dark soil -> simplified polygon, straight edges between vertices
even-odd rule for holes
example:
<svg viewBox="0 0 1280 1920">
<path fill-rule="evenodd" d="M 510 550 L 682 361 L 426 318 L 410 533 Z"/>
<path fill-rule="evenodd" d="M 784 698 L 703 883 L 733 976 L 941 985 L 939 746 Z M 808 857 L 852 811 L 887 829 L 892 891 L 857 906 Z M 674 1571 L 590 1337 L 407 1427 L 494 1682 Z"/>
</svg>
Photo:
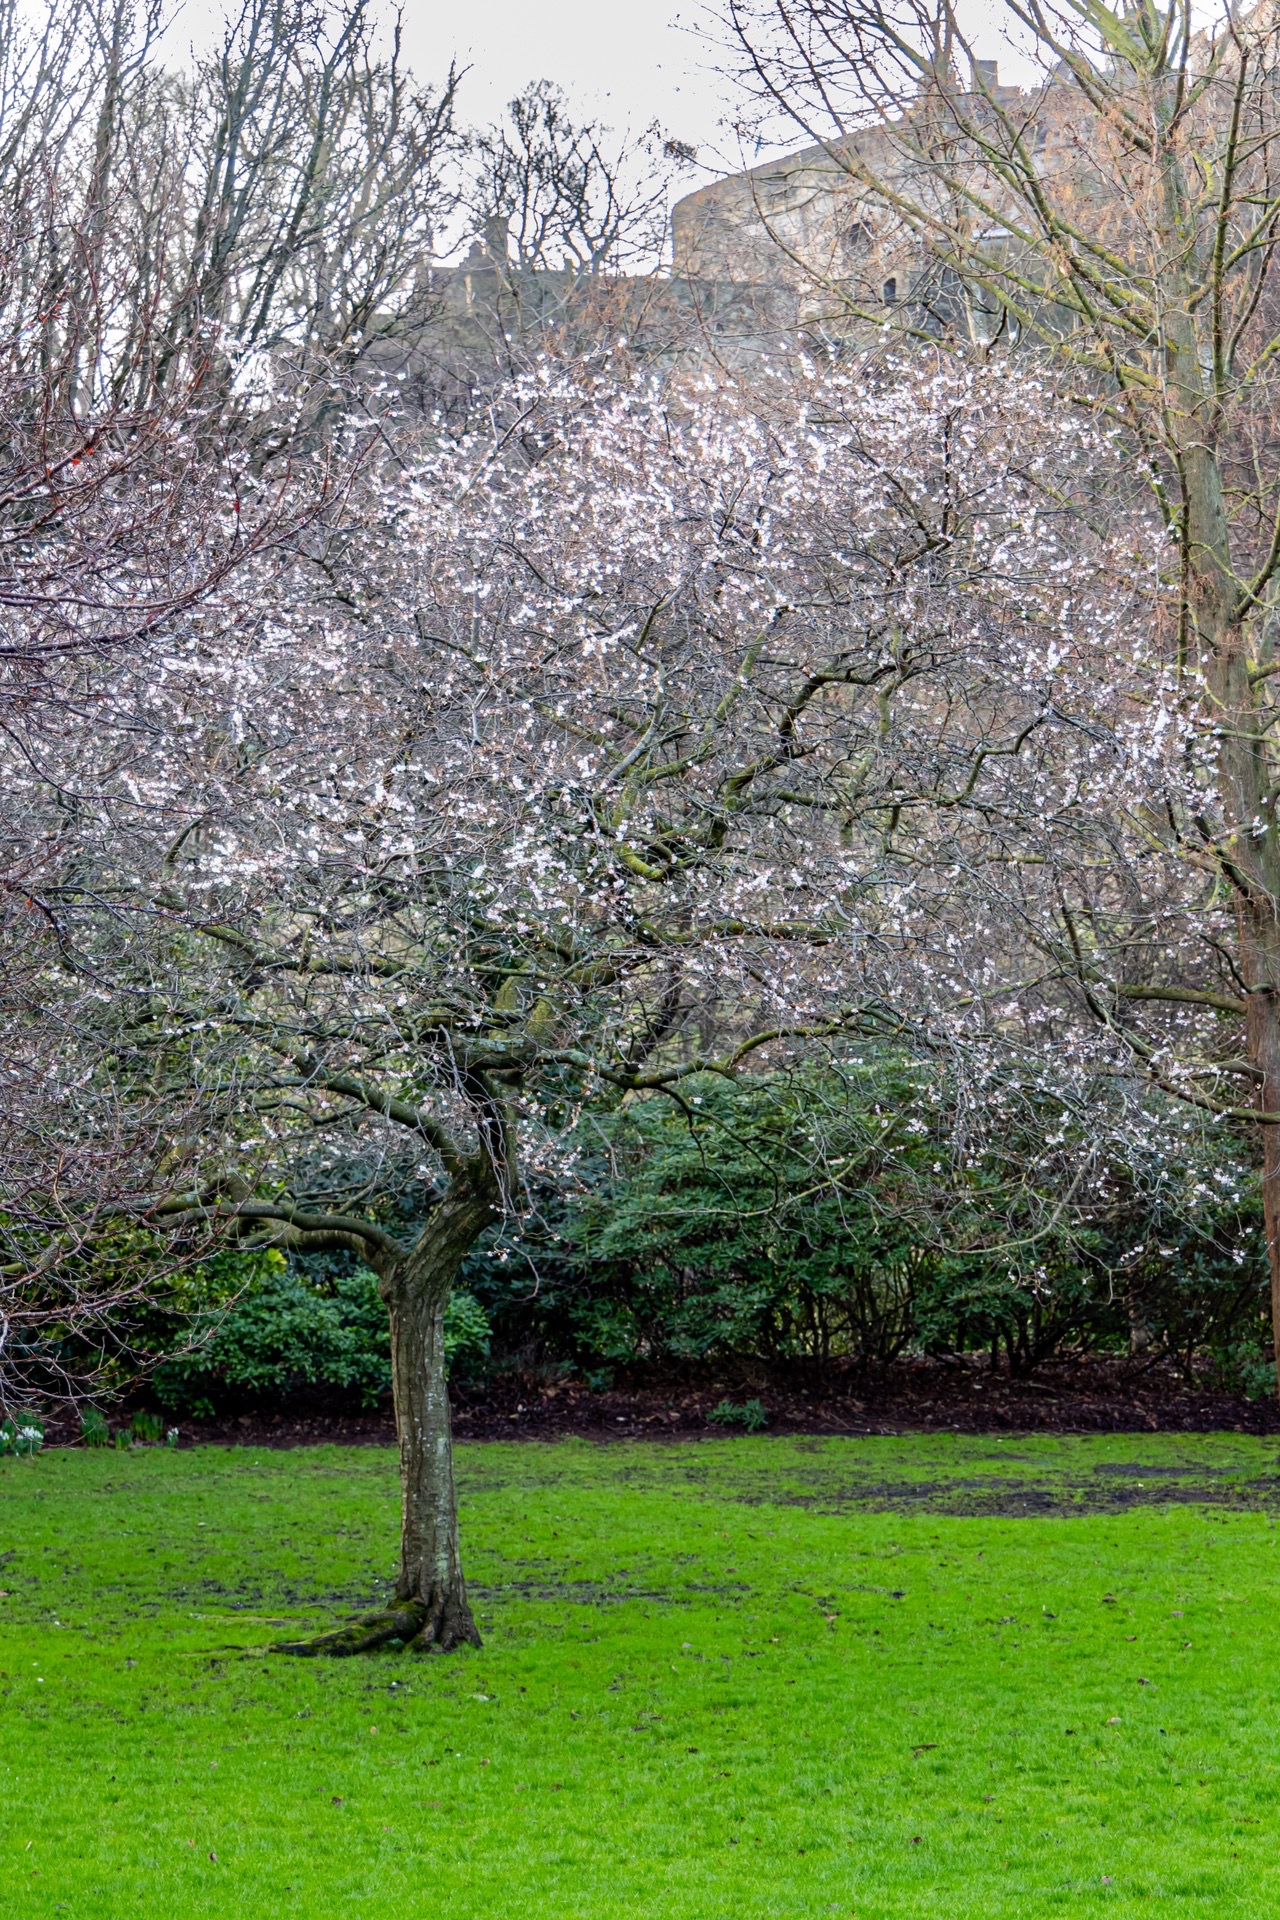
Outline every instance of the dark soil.
<svg viewBox="0 0 1280 1920">
<path fill-rule="evenodd" d="M 772 1434 L 890 1434 L 914 1431 L 1093 1433 L 1097 1432 L 1222 1431 L 1280 1434 L 1280 1400 L 1253 1400 L 1189 1384 L 1170 1367 L 1102 1358 L 1056 1362 L 1023 1379 L 992 1372 L 984 1360 L 900 1362 L 874 1379 L 829 1374 L 822 1382 L 718 1377 L 638 1382 L 595 1393 L 578 1382 L 551 1382 L 509 1377 L 455 1387 L 455 1434 L 460 1440 L 551 1439 L 573 1435 L 593 1439 L 668 1438 L 686 1440 L 742 1430 L 712 1422 L 707 1416 L 722 1402 L 760 1401 Z M 304 1411 L 248 1412 L 210 1422 L 178 1421 L 183 1441 L 286 1446 L 330 1442 L 389 1444 L 395 1437 L 390 1410 L 361 1414 L 317 1406 Z"/>
</svg>

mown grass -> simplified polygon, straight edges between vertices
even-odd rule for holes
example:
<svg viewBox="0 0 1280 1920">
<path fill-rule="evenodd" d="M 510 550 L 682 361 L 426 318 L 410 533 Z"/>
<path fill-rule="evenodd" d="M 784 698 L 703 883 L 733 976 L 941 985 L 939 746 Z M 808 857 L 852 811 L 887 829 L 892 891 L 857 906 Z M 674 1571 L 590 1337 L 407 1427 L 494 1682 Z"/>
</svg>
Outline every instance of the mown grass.
<svg viewBox="0 0 1280 1920">
<path fill-rule="evenodd" d="M 282 1626 L 323 1625 L 376 1597 L 395 1550 L 394 1460 L 382 1449 L 57 1454 L 0 1466 L 0 1886 L 6 1914 L 79 1920 L 449 1915 L 451 1920 L 670 1920 L 842 1914 L 868 1920 L 1150 1913 L 1273 1916 L 1280 1908 L 1280 1625 L 1275 1441 L 1221 1438 L 720 1440 L 692 1446 L 474 1445 L 460 1449 L 465 1547 L 487 1645 L 481 1653 L 312 1664 L 263 1654 Z"/>
</svg>

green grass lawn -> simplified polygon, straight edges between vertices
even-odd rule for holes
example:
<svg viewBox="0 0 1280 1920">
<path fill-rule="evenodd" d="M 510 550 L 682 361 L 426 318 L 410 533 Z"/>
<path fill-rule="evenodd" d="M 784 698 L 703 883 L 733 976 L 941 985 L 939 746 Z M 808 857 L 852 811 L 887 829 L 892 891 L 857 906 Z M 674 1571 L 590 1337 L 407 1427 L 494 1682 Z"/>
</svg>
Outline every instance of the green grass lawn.
<svg viewBox="0 0 1280 1920">
<path fill-rule="evenodd" d="M 263 1653 L 281 1628 L 322 1627 L 380 1596 L 396 1543 L 394 1459 L 385 1449 L 66 1453 L 0 1465 L 0 1899 L 14 1920 L 365 1915 L 382 1920 L 671 1920 L 840 1914 L 867 1920 L 1149 1913 L 1275 1916 L 1280 1910 L 1280 1477 L 1274 1440 L 1216 1438 L 716 1440 L 696 1445 L 472 1445 L 460 1449 L 464 1545 L 486 1646 L 478 1653 L 303 1663 Z"/>
</svg>

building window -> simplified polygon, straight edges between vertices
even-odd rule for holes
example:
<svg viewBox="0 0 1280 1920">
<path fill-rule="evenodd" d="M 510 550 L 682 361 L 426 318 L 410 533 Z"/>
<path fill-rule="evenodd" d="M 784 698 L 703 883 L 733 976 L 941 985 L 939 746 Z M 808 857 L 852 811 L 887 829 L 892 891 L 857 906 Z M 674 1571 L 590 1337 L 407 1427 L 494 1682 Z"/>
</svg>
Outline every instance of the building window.
<svg viewBox="0 0 1280 1920">
<path fill-rule="evenodd" d="M 846 263 L 854 266 L 869 243 L 868 231 L 862 223 L 854 222 L 840 235 L 839 244 Z"/>
<path fill-rule="evenodd" d="M 883 291 L 883 299 L 886 304 L 894 304 L 897 299 L 897 286 L 896 277 L 891 276 L 884 282 Z"/>
</svg>

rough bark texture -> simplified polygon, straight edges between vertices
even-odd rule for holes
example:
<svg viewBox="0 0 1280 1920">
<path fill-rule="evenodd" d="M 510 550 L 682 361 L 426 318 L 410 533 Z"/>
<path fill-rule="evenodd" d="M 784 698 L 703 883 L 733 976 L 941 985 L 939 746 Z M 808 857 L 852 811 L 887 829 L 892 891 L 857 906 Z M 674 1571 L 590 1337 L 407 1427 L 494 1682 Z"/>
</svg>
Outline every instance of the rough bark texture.
<svg viewBox="0 0 1280 1920">
<path fill-rule="evenodd" d="M 1196 656 L 1220 739 L 1217 777 L 1220 824 L 1218 858 L 1237 901 L 1239 968 L 1247 989 L 1246 1053 L 1257 1073 L 1256 1099 L 1259 1112 L 1280 1112 L 1280 851 L 1276 844 L 1270 716 L 1249 671 L 1259 638 L 1252 630 L 1264 607 L 1242 598 L 1239 569 L 1234 562 L 1223 472 L 1221 397 L 1204 373 L 1204 358 L 1191 321 L 1191 288 L 1182 287 L 1172 328 L 1175 418 L 1180 434 L 1189 562 L 1188 603 L 1196 644 Z M 1261 1124 L 1264 1220 L 1268 1246 L 1274 1354 L 1280 1388 L 1280 1127 Z M 1170 177 L 1167 199 L 1171 221 L 1182 204 L 1182 182 Z"/>
<path fill-rule="evenodd" d="M 1237 894 L 1239 967 L 1247 988 L 1245 1051 L 1257 1074 L 1256 1103 L 1260 1113 L 1280 1112 L 1280 879 L 1273 833 L 1265 831 L 1273 812 L 1265 726 L 1248 678 L 1247 638 L 1242 622 L 1228 611 L 1228 595 L 1235 596 L 1218 566 L 1197 610 L 1206 680 L 1220 712 L 1229 716 L 1219 766 L 1219 795 L 1225 830 L 1224 870 Z M 1280 1388 L 1280 1129 L 1272 1124 L 1260 1124 L 1264 1223 L 1268 1250 L 1274 1358 Z M 1217 473 L 1204 489 L 1210 500 L 1204 530 L 1223 538 Z"/>
<path fill-rule="evenodd" d="M 1280 1112 L 1280 997 L 1270 984 L 1250 993 L 1248 1004 L 1248 1057 L 1262 1071 L 1257 1096 L 1261 1112 Z M 1262 1140 L 1262 1187 L 1264 1222 L 1268 1249 L 1273 1342 L 1278 1383 L 1280 1379 L 1280 1127 L 1264 1124 L 1260 1129 Z"/>
<path fill-rule="evenodd" d="M 368 1652 L 392 1642 L 419 1650 L 482 1644 L 466 1594 L 460 1559 L 453 1468 L 451 1420 L 444 1340 L 444 1311 L 462 1259 L 492 1217 L 492 1205 L 468 1182 L 439 1202 L 412 1253 L 383 1265 L 379 1287 L 390 1314 L 393 1385 L 402 1499 L 401 1549 L 394 1604 L 385 1610 L 364 1615 L 339 1630 L 308 1641 L 278 1644 L 276 1651 L 305 1656 L 342 1656 Z"/>
<path fill-rule="evenodd" d="M 390 1273 L 382 1283 L 391 1318 L 392 1368 L 402 1496 L 401 1550 L 396 1602 L 420 1610 L 422 1620 L 411 1644 L 448 1649 L 460 1643 L 481 1644 L 466 1595 L 458 1543 L 443 1316 L 462 1259 L 490 1218 L 489 1206 L 468 1194 L 440 1204 L 411 1259 Z"/>
<path fill-rule="evenodd" d="M 1267 737 L 1268 716 L 1261 710 L 1249 677 L 1249 637 L 1245 620 L 1237 611 L 1238 589 L 1231 579 L 1220 470 L 1207 456 L 1189 463 L 1188 517 L 1196 552 L 1203 554 L 1192 605 L 1200 638 L 1200 662 L 1217 712 L 1224 717 L 1218 775 L 1223 834 L 1223 869 L 1236 894 L 1239 930 L 1239 968 L 1247 987 L 1246 1054 L 1257 1073 L 1256 1100 L 1260 1113 L 1280 1112 L 1280 872 L 1274 832 L 1267 830 L 1274 813 Z M 1280 1386 L 1280 1127 L 1260 1125 L 1264 1219 L 1268 1247 L 1274 1353 Z"/>
</svg>

